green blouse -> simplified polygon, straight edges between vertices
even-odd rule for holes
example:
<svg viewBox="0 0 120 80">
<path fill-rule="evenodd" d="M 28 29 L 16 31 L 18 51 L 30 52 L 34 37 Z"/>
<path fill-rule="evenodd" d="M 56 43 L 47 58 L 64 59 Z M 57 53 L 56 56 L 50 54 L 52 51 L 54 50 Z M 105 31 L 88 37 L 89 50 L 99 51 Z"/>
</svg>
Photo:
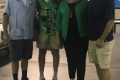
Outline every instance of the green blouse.
<svg viewBox="0 0 120 80">
<path fill-rule="evenodd" d="M 88 11 L 89 1 L 87 0 L 82 0 L 76 4 L 75 9 L 76 16 L 78 25 L 79 33 L 80 33 L 80 37 L 83 37 L 87 35 L 88 33 Z M 68 28 L 69 21 L 70 11 L 66 1 L 62 1 L 58 9 L 56 23 L 56 31 L 61 31 L 62 36 L 64 40 L 66 40 Z"/>
</svg>

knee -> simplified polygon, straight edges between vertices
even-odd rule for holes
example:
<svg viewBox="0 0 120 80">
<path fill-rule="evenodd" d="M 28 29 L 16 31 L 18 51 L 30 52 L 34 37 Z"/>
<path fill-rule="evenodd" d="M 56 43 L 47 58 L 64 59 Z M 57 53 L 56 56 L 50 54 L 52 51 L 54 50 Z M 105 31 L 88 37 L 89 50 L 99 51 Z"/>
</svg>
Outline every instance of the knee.
<svg viewBox="0 0 120 80">
<path fill-rule="evenodd" d="M 24 62 L 28 62 L 28 59 L 26 59 L 22 58 L 21 61 Z"/>
<path fill-rule="evenodd" d="M 51 54 L 52 52 L 53 57 L 59 57 L 59 50 L 57 49 L 51 49 Z"/>
<path fill-rule="evenodd" d="M 102 69 L 98 63 L 95 63 L 96 68 L 98 69 Z"/>
<path fill-rule="evenodd" d="M 44 53 L 48 50 L 46 49 L 39 49 L 40 54 L 41 53 Z"/>
<path fill-rule="evenodd" d="M 23 67 L 28 65 L 28 60 L 24 59 L 21 59 L 21 66 Z"/>
<path fill-rule="evenodd" d="M 110 69 L 107 67 L 103 67 L 98 64 L 95 64 L 96 68 L 102 71 L 105 71 Z"/>
<path fill-rule="evenodd" d="M 21 59 L 21 65 L 22 69 L 26 70 L 26 69 L 28 65 L 28 60 L 24 59 Z"/>
<path fill-rule="evenodd" d="M 59 53 L 59 49 L 55 49 L 51 48 L 51 52 L 54 54 L 58 53 L 57 54 Z"/>
<path fill-rule="evenodd" d="M 59 60 L 60 57 L 58 53 L 54 54 L 53 53 L 53 58 L 56 58 L 54 59 L 58 58 Z"/>
<path fill-rule="evenodd" d="M 11 61 L 12 64 L 18 64 L 20 62 L 18 61 Z"/>
<path fill-rule="evenodd" d="M 95 63 L 95 65 L 98 69 L 99 68 L 99 64 L 97 63 Z"/>
<path fill-rule="evenodd" d="M 39 55 L 43 55 L 42 56 L 46 55 L 47 49 L 39 49 Z"/>
</svg>

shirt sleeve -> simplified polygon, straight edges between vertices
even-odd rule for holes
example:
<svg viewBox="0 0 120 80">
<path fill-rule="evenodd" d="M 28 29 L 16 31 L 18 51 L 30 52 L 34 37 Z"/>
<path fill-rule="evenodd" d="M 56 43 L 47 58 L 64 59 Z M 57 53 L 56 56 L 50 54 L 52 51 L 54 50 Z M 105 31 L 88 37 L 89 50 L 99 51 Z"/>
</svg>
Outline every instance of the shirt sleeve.
<svg viewBox="0 0 120 80">
<path fill-rule="evenodd" d="M 61 7 L 61 3 L 58 9 L 57 13 L 56 26 L 56 31 L 60 31 L 62 26 L 62 18 Z"/>
<path fill-rule="evenodd" d="M 37 1 L 35 0 L 35 5 L 34 12 L 34 16 L 37 16 Z"/>
<path fill-rule="evenodd" d="M 6 2 L 3 14 L 7 14 L 9 17 L 10 13 L 10 9 L 9 11 L 10 7 L 10 3 L 9 5 L 10 1 L 9 3 L 10 0 L 6 0 Z"/>
<path fill-rule="evenodd" d="M 114 13 L 115 15 L 114 6 L 114 0 L 106 0 L 106 4 L 105 13 L 105 18 L 109 20 L 110 19 L 114 19 Z"/>
<path fill-rule="evenodd" d="M 39 8 L 39 4 L 38 0 L 36 0 L 36 3 L 37 11 L 38 13 L 40 6 Z"/>
</svg>

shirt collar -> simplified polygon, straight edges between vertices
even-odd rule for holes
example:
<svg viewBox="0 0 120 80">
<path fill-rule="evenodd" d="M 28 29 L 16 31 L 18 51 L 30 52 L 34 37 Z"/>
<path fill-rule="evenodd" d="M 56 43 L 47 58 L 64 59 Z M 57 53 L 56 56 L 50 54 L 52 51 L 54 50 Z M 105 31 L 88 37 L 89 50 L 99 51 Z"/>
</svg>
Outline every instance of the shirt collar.
<svg viewBox="0 0 120 80">
<path fill-rule="evenodd" d="M 27 0 L 26 7 L 27 5 L 27 10 L 31 4 L 33 4 L 32 0 Z M 24 5 L 22 0 L 17 0 L 15 1 L 20 1 L 24 6 L 26 5 Z"/>
</svg>

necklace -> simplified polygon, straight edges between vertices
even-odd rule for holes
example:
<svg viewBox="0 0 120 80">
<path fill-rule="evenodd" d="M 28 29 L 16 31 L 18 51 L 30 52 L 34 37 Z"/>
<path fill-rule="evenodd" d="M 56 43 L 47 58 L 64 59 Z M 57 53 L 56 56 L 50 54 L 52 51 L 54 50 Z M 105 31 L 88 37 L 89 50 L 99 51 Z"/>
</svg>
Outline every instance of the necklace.
<svg viewBox="0 0 120 80">
<path fill-rule="evenodd" d="M 70 18 L 74 17 L 73 16 L 73 9 L 74 9 L 77 2 L 78 2 L 83 0 L 76 0 L 72 1 L 73 2 L 69 1 L 68 4 L 70 11 Z"/>
<path fill-rule="evenodd" d="M 69 3 L 70 13 L 70 18 L 72 18 L 73 12 L 74 7 L 75 9 L 75 3 L 71 3 L 70 5 Z"/>
<path fill-rule="evenodd" d="M 70 12 L 70 18 L 72 18 L 72 12 Z"/>
</svg>

